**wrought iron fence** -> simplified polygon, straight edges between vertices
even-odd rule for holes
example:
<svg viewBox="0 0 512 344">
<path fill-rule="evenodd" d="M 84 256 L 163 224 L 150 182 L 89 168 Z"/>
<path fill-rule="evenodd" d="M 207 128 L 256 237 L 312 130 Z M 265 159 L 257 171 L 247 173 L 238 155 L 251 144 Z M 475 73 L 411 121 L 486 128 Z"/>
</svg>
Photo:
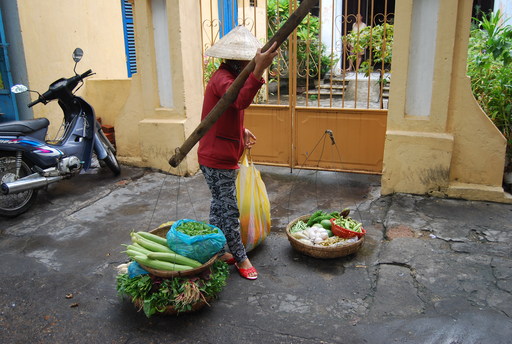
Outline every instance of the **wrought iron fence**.
<svg viewBox="0 0 512 344">
<path fill-rule="evenodd" d="M 273 64 L 268 70 L 267 83 L 255 100 L 255 103 L 289 105 L 292 101 L 294 106 L 319 107 L 383 109 L 387 107 L 389 85 L 391 76 L 391 63 L 393 38 L 394 0 L 321 0 L 318 7 L 307 16 L 294 33 L 283 44 Z M 298 0 L 277 0 L 257 1 L 239 0 L 235 25 L 246 25 L 260 40 L 265 41 L 274 35 L 279 28 L 298 5 Z M 220 38 L 219 33 L 224 24 L 219 18 L 218 2 L 211 0 L 201 0 L 201 5 L 203 52 Z M 205 57 L 203 69 L 206 83 L 210 75 L 221 63 L 216 59 Z"/>
</svg>

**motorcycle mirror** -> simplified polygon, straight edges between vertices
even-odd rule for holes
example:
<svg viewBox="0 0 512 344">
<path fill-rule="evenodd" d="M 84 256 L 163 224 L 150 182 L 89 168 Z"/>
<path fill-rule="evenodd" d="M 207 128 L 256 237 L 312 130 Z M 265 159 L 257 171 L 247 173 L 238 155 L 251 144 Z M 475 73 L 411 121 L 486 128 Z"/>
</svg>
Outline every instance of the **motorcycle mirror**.
<svg viewBox="0 0 512 344">
<path fill-rule="evenodd" d="M 80 48 L 76 48 L 73 53 L 73 60 L 77 63 L 82 59 L 83 55 L 83 50 Z"/>
<path fill-rule="evenodd" d="M 28 91 L 28 89 L 25 85 L 19 84 L 18 84 L 11 87 L 11 92 L 17 94 L 22 93 Z"/>
</svg>

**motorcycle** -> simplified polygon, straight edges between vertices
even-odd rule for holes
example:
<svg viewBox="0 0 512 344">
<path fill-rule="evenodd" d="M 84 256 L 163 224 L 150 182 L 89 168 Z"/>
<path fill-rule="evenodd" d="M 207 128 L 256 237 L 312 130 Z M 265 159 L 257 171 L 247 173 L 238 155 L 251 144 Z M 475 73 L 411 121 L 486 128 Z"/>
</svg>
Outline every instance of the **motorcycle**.
<svg viewBox="0 0 512 344">
<path fill-rule="evenodd" d="M 69 78 L 61 78 L 50 84 L 48 90 L 42 94 L 29 90 L 25 85 L 14 85 L 11 90 L 14 94 L 29 91 L 38 93 L 38 99 L 28 104 L 28 108 L 40 103 L 45 105 L 53 100 L 57 100 L 64 116 L 62 137 L 52 141 L 45 139 L 50 121 L 46 118 L 0 123 L 0 216 L 15 217 L 25 212 L 34 204 L 39 189 L 64 179 L 73 177 L 90 168 L 94 152 L 101 165 L 105 165 L 116 175 L 120 175 L 121 169 L 116 157 L 116 151 L 114 147 L 104 134 L 100 125 L 96 118 L 93 107 L 82 98 L 74 94 L 83 84 L 84 79 L 94 74 L 90 69 L 80 75 L 76 71 L 76 67 L 83 55 L 83 51 L 79 47 L 72 53 L 75 64 L 74 71 L 75 75 Z"/>
</svg>

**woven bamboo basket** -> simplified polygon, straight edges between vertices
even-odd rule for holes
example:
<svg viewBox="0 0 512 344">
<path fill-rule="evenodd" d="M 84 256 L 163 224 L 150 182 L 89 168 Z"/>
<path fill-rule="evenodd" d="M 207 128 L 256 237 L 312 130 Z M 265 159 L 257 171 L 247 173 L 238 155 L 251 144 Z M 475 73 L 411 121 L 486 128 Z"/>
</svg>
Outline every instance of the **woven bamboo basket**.
<svg viewBox="0 0 512 344">
<path fill-rule="evenodd" d="M 161 277 L 166 278 L 176 277 L 195 276 L 200 274 L 204 271 L 210 268 L 215 262 L 219 255 L 214 255 L 212 258 L 202 265 L 196 268 L 188 270 L 182 271 L 170 271 L 153 269 L 142 264 L 140 264 L 143 268 L 151 274 Z M 167 233 L 173 224 L 162 226 L 157 228 L 150 231 L 150 233 L 160 236 L 165 238 Z"/>
<path fill-rule="evenodd" d="M 297 222 L 301 220 L 305 222 L 309 219 L 310 215 L 304 215 L 290 222 L 286 228 L 286 233 L 289 241 L 292 247 L 298 251 L 306 255 L 316 258 L 326 259 L 342 257 L 355 253 L 360 249 L 364 242 L 365 238 L 364 236 L 362 237 L 356 242 L 343 245 L 331 246 L 319 246 L 309 245 L 301 242 L 290 234 L 290 230 Z"/>
</svg>

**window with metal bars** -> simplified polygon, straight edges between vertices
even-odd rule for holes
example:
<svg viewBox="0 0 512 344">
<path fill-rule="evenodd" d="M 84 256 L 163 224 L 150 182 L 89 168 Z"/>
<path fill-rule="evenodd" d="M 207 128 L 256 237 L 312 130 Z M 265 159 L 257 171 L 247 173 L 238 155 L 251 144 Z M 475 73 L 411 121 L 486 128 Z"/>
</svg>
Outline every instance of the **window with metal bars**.
<svg viewBox="0 0 512 344">
<path fill-rule="evenodd" d="M 134 27 L 133 12 L 132 3 L 128 0 L 121 0 L 122 13 L 123 21 L 123 25 L 125 45 L 125 49 L 126 61 L 128 77 L 130 77 L 137 72 L 136 56 L 135 39 Z"/>
</svg>

